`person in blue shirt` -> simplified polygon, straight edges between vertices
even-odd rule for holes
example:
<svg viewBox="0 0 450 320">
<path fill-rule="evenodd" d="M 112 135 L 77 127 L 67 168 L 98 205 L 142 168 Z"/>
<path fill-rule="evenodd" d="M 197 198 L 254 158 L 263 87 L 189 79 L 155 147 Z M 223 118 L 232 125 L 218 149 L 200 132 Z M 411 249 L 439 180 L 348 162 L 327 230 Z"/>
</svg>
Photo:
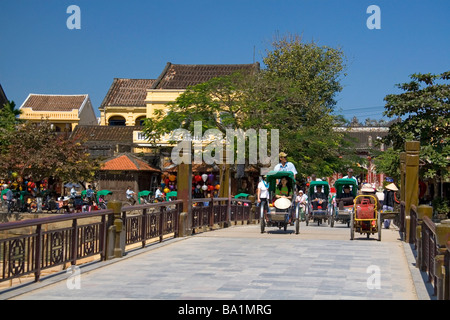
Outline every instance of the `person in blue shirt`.
<svg viewBox="0 0 450 320">
<path fill-rule="evenodd" d="M 294 164 L 288 161 L 287 160 L 287 154 L 283 152 L 282 151 L 279 155 L 280 163 L 278 164 L 274 167 L 274 171 L 289 171 L 293 172 L 294 176 L 295 179 L 297 172 L 297 171 Z"/>
</svg>

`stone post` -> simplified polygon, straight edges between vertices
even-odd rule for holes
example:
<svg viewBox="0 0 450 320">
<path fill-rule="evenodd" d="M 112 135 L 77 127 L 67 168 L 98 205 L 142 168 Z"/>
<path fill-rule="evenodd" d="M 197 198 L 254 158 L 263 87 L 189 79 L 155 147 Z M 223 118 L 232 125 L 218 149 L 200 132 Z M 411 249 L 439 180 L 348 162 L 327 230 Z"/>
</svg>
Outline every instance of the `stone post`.
<svg viewBox="0 0 450 320">
<path fill-rule="evenodd" d="M 125 231 L 123 227 L 123 222 L 121 216 L 122 202 L 120 201 L 113 200 L 108 202 L 107 208 L 113 210 L 114 214 L 114 219 L 113 224 L 108 228 L 107 243 L 107 247 L 106 259 L 119 258 L 123 256 L 125 251 Z"/>
<path fill-rule="evenodd" d="M 446 284 L 448 287 L 448 279 L 445 278 L 449 276 L 445 273 L 445 257 L 446 245 L 449 240 L 450 242 L 450 219 L 442 220 L 440 223 L 436 224 L 436 240 L 437 244 L 440 249 L 439 254 L 435 256 L 434 266 L 435 270 L 434 270 L 437 280 L 436 286 L 437 298 L 439 300 L 443 300 L 447 289 L 445 288 Z"/>
<path fill-rule="evenodd" d="M 405 200 L 406 187 L 405 186 L 406 166 L 406 152 L 401 152 L 400 155 L 400 200 L 404 202 Z M 399 230 L 402 234 L 404 240 L 405 236 L 404 237 L 405 230 L 405 221 L 406 211 L 400 212 L 401 215 L 400 220 Z"/>
<path fill-rule="evenodd" d="M 179 218 L 179 235 L 184 236 L 191 235 L 192 231 L 192 164 L 182 163 L 178 165 L 177 184 L 177 199 L 181 200 L 183 201 L 182 208 L 182 213 Z M 184 231 L 180 230 L 185 227 Z"/>
<path fill-rule="evenodd" d="M 405 241 L 409 243 L 410 235 L 410 210 L 412 205 L 418 206 L 419 178 L 419 157 L 420 143 L 417 141 L 407 141 L 405 144 L 406 155 L 406 159 L 405 163 L 406 165 L 405 188 L 405 232 L 406 234 Z"/>
</svg>

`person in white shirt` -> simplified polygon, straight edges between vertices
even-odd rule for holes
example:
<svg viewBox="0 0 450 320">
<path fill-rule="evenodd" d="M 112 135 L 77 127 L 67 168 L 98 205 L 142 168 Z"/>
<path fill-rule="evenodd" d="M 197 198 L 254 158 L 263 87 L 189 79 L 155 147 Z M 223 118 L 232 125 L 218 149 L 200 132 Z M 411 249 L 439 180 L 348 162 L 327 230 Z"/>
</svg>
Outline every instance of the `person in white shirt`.
<svg viewBox="0 0 450 320">
<path fill-rule="evenodd" d="M 297 171 L 294 164 L 290 162 L 287 161 L 287 154 L 283 152 L 282 151 L 279 155 L 280 163 L 278 164 L 274 167 L 274 171 L 289 171 L 293 172 L 294 176 L 295 179 L 297 172 Z"/>
<path fill-rule="evenodd" d="M 306 194 L 304 194 L 303 190 L 299 190 L 298 194 L 296 198 L 296 205 L 299 206 L 299 209 L 302 209 L 304 214 L 306 208 L 307 200 L 308 198 Z"/>
<path fill-rule="evenodd" d="M 77 194 L 76 190 L 74 186 L 73 185 L 70 191 L 70 194 L 71 198 L 75 198 Z"/>
<path fill-rule="evenodd" d="M 155 199 L 159 201 L 163 201 L 163 192 L 161 191 L 161 187 L 160 188 L 159 186 L 155 192 Z"/>
<path fill-rule="evenodd" d="M 269 198 L 269 185 L 265 180 L 266 176 L 264 175 L 263 175 L 257 187 L 257 200 L 260 205 L 260 206 L 264 206 L 265 211 L 268 212 L 269 208 L 268 204 Z"/>
<path fill-rule="evenodd" d="M 353 169 L 351 168 L 349 168 L 347 172 L 347 175 L 342 178 L 345 179 L 353 179 L 356 181 L 356 185 L 358 188 L 358 182 L 357 178 L 353 176 Z"/>
<path fill-rule="evenodd" d="M 134 196 L 135 193 L 132 189 L 131 191 L 131 186 L 129 186 L 126 191 L 126 196 L 128 201 L 133 205 L 136 203 L 136 199 L 135 201 Z"/>
</svg>

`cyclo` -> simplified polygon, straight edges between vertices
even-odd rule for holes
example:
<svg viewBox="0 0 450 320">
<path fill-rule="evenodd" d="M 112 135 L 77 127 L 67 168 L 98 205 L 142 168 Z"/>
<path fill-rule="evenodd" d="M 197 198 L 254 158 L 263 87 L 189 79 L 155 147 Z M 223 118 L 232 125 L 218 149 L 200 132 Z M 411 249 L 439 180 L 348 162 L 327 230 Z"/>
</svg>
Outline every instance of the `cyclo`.
<svg viewBox="0 0 450 320">
<path fill-rule="evenodd" d="M 263 233 L 266 227 L 274 227 L 283 228 L 285 232 L 287 230 L 287 226 L 293 223 L 295 226 L 295 231 L 297 235 L 299 232 L 299 213 L 298 206 L 294 206 L 294 201 L 284 197 L 276 199 L 271 205 L 270 203 L 268 212 L 265 212 L 265 206 L 260 206 L 260 219 L 261 233 Z M 295 180 L 293 172 L 289 171 L 270 171 L 267 175 L 267 181 L 269 185 L 269 199 L 274 199 L 277 192 L 277 180 L 286 179 L 288 184 L 291 186 L 292 197 L 293 197 L 295 185 Z"/>
<path fill-rule="evenodd" d="M 367 234 L 367 239 L 372 234 L 378 233 L 378 241 L 381 241 L 381 214 L 378 213 L 377 206 L 377 200 L 375 196 L 365 194 L 367 195 L 359 195 L 355 198 L 355 202 L 353 211 L 351 215 L 351 219 L 350 223 L 351 231 L 350 239 L 353 240 L 355 232 L 359 232 L 361 234 Z"/>
<path fill-rule="evenodd" d="M 334 220 L 339 221 L 343 223 L 347 223 L 347 226 L 350 226 L 351 215 L 353 211 L 354 199 L 356 198 L 358 189 L 356 181 L 353 179 L 339 179 L 335 181 L 334 186 L 336 190 L 336 199 L 335 203 L 333 207 L 334 215 Z M 349 195 L 343 192 L 348 187 L 351 195 Z"/>
<path fill-rule="evenodd" d="M 330 190 L 329 185 L 327 181 L 311 181 L 307 191 L 308 200 L 308 204 L 306 208 L 306 225 L 308 226 L 310 220 L 317 221 L 319 226 L 325 220 L 332 219 L 329 221 L 330 225 L 333 220 L 333 214 L 329 214 L 330 210 L 329 209 L 330 205 L 329 204 L 329 196 Z M 323 204 L 318 204 L 316 208 L 313 204 L 314 200 L 314 194 L 317 187 L 323 188 L 323 192 L 325 195 L 327 200 L 326 205 L 322 203 Z"/>
</svg>

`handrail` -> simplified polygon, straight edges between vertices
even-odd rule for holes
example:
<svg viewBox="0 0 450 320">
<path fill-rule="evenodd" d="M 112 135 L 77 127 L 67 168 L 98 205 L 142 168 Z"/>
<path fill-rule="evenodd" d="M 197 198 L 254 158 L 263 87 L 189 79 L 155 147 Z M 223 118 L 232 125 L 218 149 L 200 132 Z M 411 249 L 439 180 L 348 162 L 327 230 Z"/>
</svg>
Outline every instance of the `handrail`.
<svg viewBox="0 0 450 320">
<path fill-rule="evenodd" d="M 0 223 L 0 232 L 5 231 L 33 227 L 25 234 L 16 234 L 0 240 L 0 282 L 20 277 L 34 273 L 37 282 L 43 270 L 69 263 L 74 265 L 82 259 L 99 255 L 101 260 L 113 258 L 115 253 L 111 256 L 111 248 L 115 250 L 115 246 L 120 242 L 114 240 L 123 232 L 125 239 L 124 246 L 141 242 L 144 247 L 147 240 L 159 237 L 159 241 L 163 241 L 163 236 L 177 237 L 183 201 L 179 200 L 131 206 L 127 205 L 120 207 L 120 215 L 115 217 L 118 213 L 110 209 L 58 215 L 13 222 Z M 198 198 L 191 201 L 195 203 L 208 202 L 208 206 L 192 207 L 192 228 L 211 226 L 224 222 L 251 221 L 252 201 L 247 199 L 231 199 L 231 203 L 228 198 Z M 123 227 L 115 223 L 120 216 L 122 221 Z M 70 224 L 57 225 L 62 222 L 72 222 Z M 92 218 L 82 223 L 80 219 Z M 43 226 L 52 226 L 44 230 Z"/>
<path fill-rule="evenodd" d="M 46 217 L 30 219 L 19 221 L 0 223 L 0 231 L 5 231 L 13 229 L 28 227 L 38 225 L 68 221 L 76 219 L 81 219 L 99 216 L 111 214 L 114 212 L 109 209 L 103 209 L 105 210 L 100 210 L 88 212 L 84 212 L 67 214 L 55 216 Z"/>
</svg>

